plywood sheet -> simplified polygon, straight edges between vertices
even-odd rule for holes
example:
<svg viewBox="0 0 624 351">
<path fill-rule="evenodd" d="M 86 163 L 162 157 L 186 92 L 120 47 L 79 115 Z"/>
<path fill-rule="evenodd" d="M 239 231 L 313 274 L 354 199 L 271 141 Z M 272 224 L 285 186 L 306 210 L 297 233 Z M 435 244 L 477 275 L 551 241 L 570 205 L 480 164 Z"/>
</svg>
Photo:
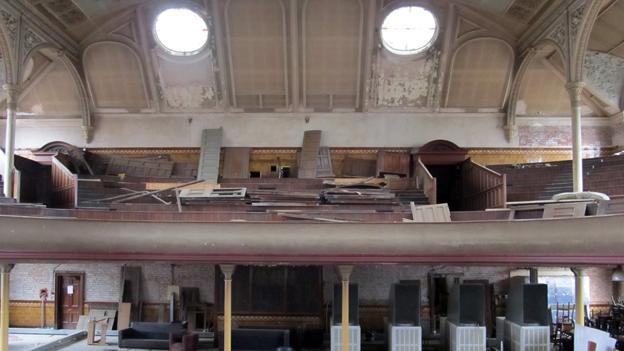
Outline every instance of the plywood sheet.
<svg viewBox="0 0 624 351">
<path fill-rule="evenodd" d="M 219 172 L 220 153 L 222 142 L 222 128 L 216 129 L 203 129 L 202 136 L 200 158 L 197 180 L 198 179 L 204 180 L 211 183 L 217 183 Z"/>
<path fill-rule="evenodd" d="M 299 164 L 298 178 L 316 178 L 317 166 L 321 137 L 321 131 L 319 130 L 304 131 L 303 147 L 302 148 Z"/>
<path fill-rule="evenodd" d="M 249 172 L 250 148 L 242 147 L 231 147 L 227 148 L 224 148 L 224 162 L 222 175 L 224 179 L 238 179 L 249 178 Z"/>
</svg>

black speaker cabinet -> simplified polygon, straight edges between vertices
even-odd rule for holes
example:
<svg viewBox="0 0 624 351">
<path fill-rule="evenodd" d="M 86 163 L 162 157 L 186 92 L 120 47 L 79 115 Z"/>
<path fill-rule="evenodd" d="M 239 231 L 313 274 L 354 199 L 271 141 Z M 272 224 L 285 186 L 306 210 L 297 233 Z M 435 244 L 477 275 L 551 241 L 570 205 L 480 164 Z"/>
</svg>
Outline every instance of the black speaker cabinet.
<svg viewBox="0 0 624 351">
<path fill-rule="evenodd" d="M 459 325 L 470 325 L 485 326 L 485 292 L 483 284 L 456 284 L 453 287 L 449 296 L 448 313 L 448 320 L 453 323 Z"/>
<path fill-rule="evenodd" d="M 506 305 L 506 318 L 511 322 L 522 325 L 531 325 L 548 326 L 548 288 L 546 284 L 528 284 L 524 277 L 513 277 L 510 281 L 510 288 L 508 298 Z"/>
<path fill-rule="evenodd" d="M 359 312 L 358 308 L 359 304 L 358 288 L 358 284 L 349 284 L 349 325 L 359 325 Z M 341 324 L 342 320 L 342 283 L 335 283 L 333 291 L 332 316 L 332 324 L 337 325 Z"/>
<path fill-rule="evenodd" d="M 420 326 L 420 312 L 421 306 L 420 283 L 419 281 L 413 281 L 409 282 L 403 282 L 392 285 L 390 293 L 390 323 L 394 325 L 401 325 Z"/>
</svg>

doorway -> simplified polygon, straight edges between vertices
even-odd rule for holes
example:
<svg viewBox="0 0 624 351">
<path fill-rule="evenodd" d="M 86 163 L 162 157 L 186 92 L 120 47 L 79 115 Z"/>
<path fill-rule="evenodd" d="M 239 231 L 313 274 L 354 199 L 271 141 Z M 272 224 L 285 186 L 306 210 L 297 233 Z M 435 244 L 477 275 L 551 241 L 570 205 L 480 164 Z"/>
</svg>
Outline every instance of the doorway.
<svg viewBox="0 0 624 351">
<path fill-rule="evenodd" d="M 79 318 L 83 314 L 84 296 L 84 273 L 58 272 L 55 275 L 55 327 L 58 329 L 75 329 Z"/>
</svg>

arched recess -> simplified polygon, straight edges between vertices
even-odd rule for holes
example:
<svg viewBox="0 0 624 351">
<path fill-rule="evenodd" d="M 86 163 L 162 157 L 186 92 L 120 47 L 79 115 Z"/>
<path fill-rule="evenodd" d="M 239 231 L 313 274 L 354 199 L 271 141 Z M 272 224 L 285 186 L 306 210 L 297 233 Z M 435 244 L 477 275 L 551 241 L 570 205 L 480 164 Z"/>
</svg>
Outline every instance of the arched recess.
<svg viewBox="0 0 624 351">
<path fill-rule="evenodd" d="M 288 91 L 288 55 L 287 51 L 286 10 L 282 0 L 228 0 L 225 5 L 225 23 L 231 86 L 232 106 L 243 108 L 283 108 L 288 107 L 290 103 Z"/>
<path fill-rule="evenodd" d="M 453 56 L 447 89 L 445 106 L 457 108 L 495 108 L 500 109 L 504 107 L 511 82 L 512 72 L 514 64 L 514 50 L 507 42 L 496 38 L 478 38 L 470 40 L 458 47 Z"/>
<path fill-rule="evenodd" d="M 510 141 L 514 136 L 516 132 L 516 122 L 515 120 L 520 89 L 523 83 L 528 68 L 537 55 L 545 48 L 550 48 L 555 50 L 561 57 L 565 57 L 563 49 L 555 42 L 549 39 L 544 39 L 538 43 L 535 47 L 532 47 L 523 52 L 520 62 L 515 71 L 509 95 L 506 114 L 506 120 L 504 128 L 506 133 L 507 140 Z M 564 65 L 567 65 L 567 61 L 564 60 Z M 567 71 L 569 67 L 565 66 L 565 70 Z"/>
<path fill-rule="evenodd" d="M 305 0 L 303 7 L 303 52 L 302 56 L 303 64 L 304 106 L 311 108 L 320 109 L 345 108 L 354 109 L 359 105 L 359 93 L 362 52 L 364 14 L 361 0 Z"/>
<path fill-rule="evenodd" d="M 556 116 L 561 117 L 571 115 L 569 95 L 566 88 L 566 77 L 565 58 L 556 50 L 551 46 L 546 45 L 540 48 L 528 63 L 522 77 L 517 94 L 517 99 L 515 105 L 515 112 L 516 116 Z"/>
<path fill-rule="evenodd" d="M 96 109 L 114 109 L 139 110 L 149 108 L 149 100 L 144 77 L 144 70 L 138 55 L 133 49 L 124 43 L 112 41 L 101 41 L 90 45 L 83 51 L 83 64 L 88 88 Z"/>
<path fill-rule="evenodd" d="M 93 127 L 92 110 L 84 80 L 77 67 L 76 63 L 66 56 L 60 48 L 50 44 L 46 43 L 34 47 L 23 57 L 19 80 L 23 90 L 20 95 L 19 110 L 25 112 L 38 114 L 33 109 L 39 100 L 42 108 L 44 103 L 50 105 L 49 111 L 56 115 L 71 114 L 76 113 L 82 120 L 82 124 L 85 140 L 89 141 Z M 40 70 L 33 66 L 28 70 L 28 62 L 40 61 Z"/>
</svg>

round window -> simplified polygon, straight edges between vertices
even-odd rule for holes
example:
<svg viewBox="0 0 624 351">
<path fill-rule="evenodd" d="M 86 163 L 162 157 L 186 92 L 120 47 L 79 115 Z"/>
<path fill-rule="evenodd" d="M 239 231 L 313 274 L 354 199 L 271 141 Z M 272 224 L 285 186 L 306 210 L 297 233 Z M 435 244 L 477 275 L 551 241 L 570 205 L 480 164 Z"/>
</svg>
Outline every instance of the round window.
<svg viewBox="0 0 624 351">
<path fill-rule="evenodd" d="M 208 39 L 208 30 L 206 22 L 200 15 L 195 12 L 185 8 L 171 8 L 163 11 L 157 16 L 154 25 L 154 34 L 157 41 L 161 46 L 169 52 L 175 55 L 192 55 L 198 53 L 205 45 Z"/>
<path fill-rule="evenodd" d="M 386 49 L 393 53 L 400 55 L 413 55 L 424 51 L 430 47 L 436 39 L 438 32 L 438 25 L 435 16 L 428 10 L 419 6 L 404 6 L 391 11 L 384 19 L 381 29 L 381 35 L 382 43 Z"/>
</svg>

